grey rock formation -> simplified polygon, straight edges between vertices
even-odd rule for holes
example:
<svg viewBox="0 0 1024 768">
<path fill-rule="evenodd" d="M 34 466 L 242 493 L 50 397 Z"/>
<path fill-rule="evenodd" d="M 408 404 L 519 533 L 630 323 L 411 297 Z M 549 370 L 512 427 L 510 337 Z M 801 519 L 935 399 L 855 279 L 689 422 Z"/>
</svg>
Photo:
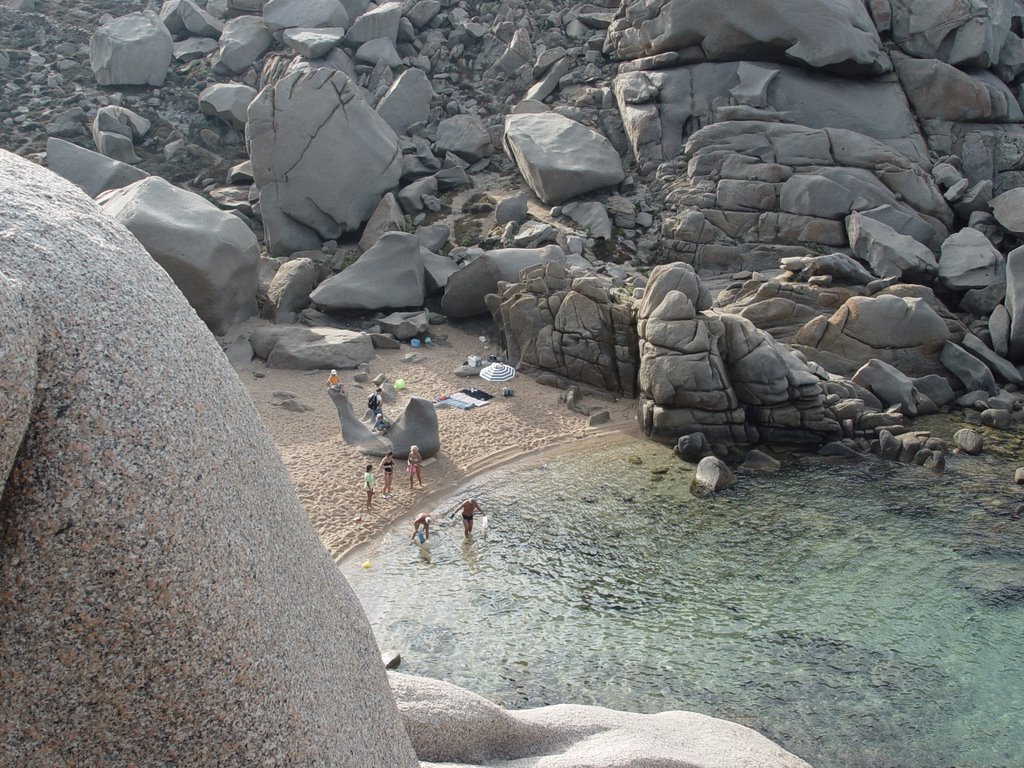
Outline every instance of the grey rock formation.
<svg viewBox="0 0 1024 768">
<path fill-rule="evenodd" d="M 90 37 L 90 62 L 98 85 L 142 85 L 159 86 L 163 85 L 173 53 L 173 39 L 157 14 L 149 10 L 117 18 L 101 27 Z"/>
<path fill-rule="evenodd" d="M 376 324 L 380 327 L 381 332 L 389 334 L 398 340 L 405 341 L 428 333 L 430 327 L 428 313 L 423 310 L 413 312 L 396 312 L 379 319 Z"/>
<path fill-rule="evenodd" d="M 972 455 L 980 454 L 984 447 L 984 440 L 982 436 L 974 430 L 965 428 L 957 431 L 953 436 L 953 441 L 957 448 L 966 453 Z"/>
<path fill-rule="evenodd" d="M 449 276 L 441 306 L 444 314 L 454 318 L 466 318 L 487 313 L 489 309 L 486 300 L 487 294 L 496 293 L 500 281 L 518 281 L 522 269 L 553 262 L 571 266 L 589 267 L 585 259 L 568 255 L 558 246 L 550 245 L 541 248 L 531 249 L 498 249 L 485 252 Z"/>
<path fill-rule="evenodd" d="M 869 265 L 874 273 L 881 277 L 894 277 L 912 281 L 929 282 L 938 271 L 938 264 L 932 251 L 912 237 L 901 234 L 884 222 L 854 212 L 847 219 L 847 232 L 854 255 Z"/>
<path fill-rule="evenodd" d="M 285 29 L 282 33 L 282 39 L 285 44 L 300 55 L 310 59 L 317 59 L 325 56 L 333 49 L 339 46 L 345 35 L 345 29 L 341 27 L 326 27 L 324 28 L 301 28 Z"/>
<path fill-rule="evenodd" d="M 994 198 L 990 204 L 994 216 L 1000 225 L 1009 232 L 1016 235 L 1024 235 L 1024 188 L 1015 188 L 1007 191 Z"/>
<path fill-rule="evenodd" d="M 301 257 L 292 259 L 282 264 L 276 272 L 267 289 L 265 302 L 263 308 L 263 317 L 279 322 L 290 322 L 295 314 L 311 305 L 310 294 L 316 285 L 317 277 L 317 266 L 310 258 Z"/>
<path fill-rule="evenodd" d="M 159 15 L 162 21 L 172 35 L 178 37 L 190 35 L 203 38 L 218 39 L 223 30 L 224 23 L 190 0 L 169 0 L 162 5 Z"/>
<path fill-rule="evenodd" d="M 514 114 L 506 117 L 504 139 L 506 150 L 515 161 L 526 182 L 541 200 L 549 204 L 558 204 L 585 193 L 619 184 L 625 177 L 619 155 L 603 135 L 569 118 L 553 113 L 543 114 Z"/>
<path fill-rule="evenodd" d="M 435 140 L 435 150 L 441 154 L 449 152 L 470 163 L 480 160 L 493 154 L 494 149 L 488 131 L 480 118 L 474 115 L 457 115 L 441 121 L 438 125 Z"/>
<path fill-rule="evenodd" d="M 946 288 L 963 291 L 987 287 L 1005 282 L 1005 259 L 981 231 L 969 227 L 951 235 L 943 242 L 938 267 L 938 279 Z"/>
<path fill-rule="evenodd" d="M 692 463 L 696 463 L 705 457 L 713 455 L 712 448 L 706 436 L 702 433 L 690 433 L 679 437 L 673 449 L 676 454 L 683 460 Z"/>
<path fill-rule="evenodd" d="M 360 332 L 327 327 L 281 326 L 263 326 L 255 330 L 249 340 L 257 357 L 265 360 L 270 367 L 306 370 L 311 369 L 352 369 L 371 361 L 374 355 L 373 346 L 368 335 Z"/>
<path fill-rule="evenodd" d="M 882 49 L 878 34 L 864 4 L 853 0 L 840 0 L 823 5 L 812 0 L 770 0 L 736 13 L 734 9 L 713 0 L 667 0 L 649 8 L 638 0 L 628 0 L 620 5 L 608 33 L 606 50 L 619 58 L 630 59 L 676 52 L 691 59 L 702 60 L 756 59 L 799 62 L 815 69 L 826 69 L 849 74 L 878 75 L 892 68 Z"/>
<path fill-rule="evenodd" d="M 109 105 L 98 108 L 92 124 L 92 136 L 98 152 L 117 161 L 132 164 L 140 162 L 134 151 L 134 144 L 144 138 L 151 128 L 151 122 L 129 109 L 114 105 Z"/>
<path fill-rule="evenodd" d="M 389 678 L 401 715 L 421 760 L 464 766 L 539 761 L 546 768 L 578 768 L 582 766 L 600 766 L 604 768 L 634 768 L 641 764 L 671 768 L 809 768 L 808 764 L 744 726 L 689 712 L 676 712 L 651 715 L 618 712 L 599 707 L 561 705 L 514 711 L 504 710 L 482 697 L 446 683 L 391 672 Z M 724 756 L 721 744 L 731 744 L 736 748 Z"/>
<path fill-rule="evenodd" d="M 229 125 L 240 130 L 244 130 L 248 119 L 248 107 L 257 94 L 256 90 L 250 86 L 238 83 L 216 83 L 207 87 L 199 94 L 198 102 L 201 113 L 219 118 Z"/>
<path fill-rule="evenodd" d="M 817 361 L 833 374 L 852 375 L 857 368 L 874 358 L 883 360 L 908 375 L 916 376 L 945 372 L 938 362 L 938 356 L 945 342 L 951 335 L 946 323 L 924 299 L 881 294 L 876 297 L 852 297 L 828 319 L 818 317 L 808 322 L 793 338 L 793 342 L 809 359 Z"/>
<path fill-rule="evenodd" d="M 348 395 L 328 389 L 328 394 L 336 408 L 340 423 L 342 440 L 346 443 L 355 446 L 363 455 L 372 456 L 382 456 L 392 449 L 390 441 L 371 431 L 370 425 L 362 421 L 355 413 Z M 358 404 L 357 407 L 364 407 L 365 404 Z"/>
<path fill-rule="evenodd" d="M 703 458 L 698 462 L 691 487 L 697 489 L 713 492 L 724 490 L 736 484 L 737 478 L 725 462 L 714 456 L 708 456 Z"/>
<path fill-rule="evenodd" d="M 1009 318 L 1007 358 L 1011 361 L 1018 364 L 1024 363 L 1024 246 L 1012 250 L 1007 256 L 1006 265 L 1006 296 L 1004 304 Z"/>
<path fill-rule="evenodd" d="M 348 13 L 344 5 L 338 0 L 268 0 L 263 7 L 263 21 L 272 32 L 290 28 L 347 27 L 349 23 Z"/>
<path fill-rule="evenodd" d="M 394 82 L 378 103 L 376 109 L 377 113 L 389 124 L 396 134 L 404 134 L 411 126 L 426 122 L 430 115 L 430 105 L 434 95 L 429 79 L 423 71 L 415 68 L 407 70 L 397 77 Z"/>
<path fill-rule="evenodd" d="M 426 295 L 426 280 L 419 242 L 415 235 L 402 232 L 387 232 L 351 266 L 320 284 L 311 295 L 312 301 L 326 310 L 362 309 L 366 310 L 397 309 L 422 306 Z"/>
<path fill-rule="evenodd" d="M 383 3 L 375 6 L 363 13 L 351 14 L 353 21 L 346 35 L 345 43 L 354 48 L 372 40 L 381 39 L 387 39 L 393 43 L 397 41 L 398 32 L 402 15 L 402 3 L 392 1 Z"/>
<path fill-rule="evenodd" d="M 259 245 L 251 230 L 239 218 L 220 210 L 198 195 L 179 188 L 158 177 L 150 177 L 122 188 L 105 192 L 98 198 L 101 208 L 128 228 L 172 278 L 198 314 L 215 334 L 224 334 L 231 325 L 255 314 Z"/>
<path fill-rule="evenodd" d="M 407 459 L 412 445 L 416 445 L 419 449 L 422 457 L 426 459 L 436 455 L 441 449 L 436 409 L 432 401 L 412 396 L 406 403 L 400 415 L 392 420 L 392 424 L 387 433 L 387 437 L 396 458 Z"/>
<path fill-rule="evenodd" d="M 641 355 L 639 375 L 641 417 L 645 434 L 660 441 L 675 443 L 680 435 L 702 431 L 712 442 L 819 443 L 839 430 L 839 424 L 825 411 L 823 378 L 789 350 L 740 316 L 698 314 L 710 304 L 704 287 L 688 264 L 661 265 L 653 270 L 637 313 Z"/>
<path fill-rule="evenodd" d="M 145 178 L 149 175 L 142 170 L 58 138 L 48 138 L 46 146 L 46 159 L 49 169 L 80 187 L 89 197 L 94 197 L 106 190 L 120 188 Z"/>
<path fill-rule="evenodd" d="M 73 764 L 234 764 L 243 756 L 333 765 L 351 762 L 411 768 L 419 764 L 393 702 L 371 630 L 357 600 L 317 539 L 263 423 L 221 350 L 170 280 L 130 234 L 67 182 L 25 161 L 0 151 L 0 198 L 4 212 L 5 247 L 0 248 L 0 386 L 4 394 L 4 428 L 0 434 L 5 540 L 0 570 L 0 591 L 8 595 L 0 623 L 0 655 L 4 660 L 0 730 L 7 762 L 26 765 L 40 761 Z"/>
<path fill-rule="evenodd" d="M 270 47 L 273 41 L 272 33 L 263 22 L 262 17 L 257 16 L 243 15 L 231 19 L 227 22 L 219 39 L 219 48 L 211 62 L 214 72 L 222 74 L 235 74 L 244 72 Z"/>
<path fill-rule="evenodd" d="M 955 343 L 947 341 L 944 345 L 940 356 L 940 360 L 947 370 L 951 372 L 962 384 L 967 391 L 982 390 L 992 395 L 996 394 L 997 388 L 992 372 L 984 363 Z"/>
<path fill-rule="evenodd" d="M 922 398 L 912 380 L 892 366 L 880 360 L 874 359 L 869 361 L 853 375 L 852 381 L 868 390 L 877 397 L 885 408 L 895 407 L 906 416 L 917 416 Z"/>
<path fill-rule="evenodd" d="M 523 364 L 554 373 L 574 383 L 581 383 L 633 397 L 639 360 L 637 338 L 630 307 L 612 301 L 610 281 L 592 277 L 571 278 L 563 264 L 555 262 L 522 270 L 520 282 L 502 282 L 494 299 L 492 313 L 502 332 L 507 361 L 517 368 Z"/>
<path fill-rule="evenodd" d="M 366 103 L 359 90 L 344 73 L 325 68 L 296 72 L 262 90 L 250 106 L 247 136 L 269 247 L 274 255 L 287 255 L 293 251 L 313 247 L 362 226 L 383 196 L 399 182 L 400 154 L 394 130 Z M 333 180 L 329 185 L 321 182 L 326 176 Z"/>
<path fill-rule="evenodd" d="M 692 133 L 682 156 L 671 163 L 680 171 L 665 187 L 662 233 L 665 238 L 662 249 L 706 273 L 775 268 L 780 258 L 807 255 L 808 244 L 833 251 L 850 247 L 845 216 L 852 213 L 862 225 L 858 230 L 872 228 L 871 220 L 888 227 L 889 239 L 901 247 L 893 253 L 882 250 L 879 257 L 899 265 L 904 244 L 916 257 L 906 263 L 925 275 L 934 273 L 934 255 L 929 266 L 930 247 L 938 248 L 954 218 L 934 181 L 903 154 L 864 135 L 836 128 L 817 129 L 756 120 L 720 122 Z M 814 177 L 804 181 L 792 182 L 800 173 Z M 911 244 L 899 236 L 910 236 L 918 242 Z M 886 266 L 888 275 L 896 270 Z"/>
<path fill-rule="evenodd" d="M 775 127 L 772 132 L 779 136 L 798 131 L 813 137 L 817 130 L 842 130 L 845 136 L 841 143 L 851 150 L 869 139 L 899 153 L 901 167 L 909 161 L 928 162 L 928 147 L 898 81 L 888 77 L 868 80 L 837 78 L 802 68 L 745 61 L 725 61 L 684 66 L 621 72 L 612 83 L 625 131 L 637 162 L 645 169 L 674 158 L 692 135 L 714 123 L 743 122 L 767 123 Z M 790 145 L 786 148 L 799 158 L 798 146 Z M 770 164 L 771 158 L 762 156 L 759 161 Z M 815 155 L 822 146 L 816 139 Z M 831 164 L 842 164 L 836 156 Z"/>
</svg>

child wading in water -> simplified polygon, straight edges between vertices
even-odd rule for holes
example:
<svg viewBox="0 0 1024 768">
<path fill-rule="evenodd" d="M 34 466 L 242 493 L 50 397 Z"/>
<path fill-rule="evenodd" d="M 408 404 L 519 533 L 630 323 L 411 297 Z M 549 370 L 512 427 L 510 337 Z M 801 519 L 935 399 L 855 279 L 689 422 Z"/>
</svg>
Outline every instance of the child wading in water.
<svg viewBox="0 0 1024 768">
<path fill-rule="evenodd" d="M 366 509 L 368 512 L 372 506 L 372 499 L 374 494 L 375 482 L 375 478 L 373 472 L 373 468 L 372 464 L 367 464 L 365 469 L 364 480 L 364 486 L 367 494 Z"/>
</svg>

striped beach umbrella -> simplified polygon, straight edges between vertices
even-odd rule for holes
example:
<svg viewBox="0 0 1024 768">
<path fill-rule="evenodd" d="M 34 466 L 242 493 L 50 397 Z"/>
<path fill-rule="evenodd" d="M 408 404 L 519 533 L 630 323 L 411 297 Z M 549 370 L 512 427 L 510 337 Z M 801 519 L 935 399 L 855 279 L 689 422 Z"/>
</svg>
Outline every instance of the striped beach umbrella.
<svg viewBox="0 0 1024 768">
<path fill-rule="evenodd" d="M 495 382 L 502 382 L 507 381 L 513 378 L 516 372 L 513 367 L 499 362 L 495 362 L 481 369 L 479 376 L 486 381 Z"/>
</svg>

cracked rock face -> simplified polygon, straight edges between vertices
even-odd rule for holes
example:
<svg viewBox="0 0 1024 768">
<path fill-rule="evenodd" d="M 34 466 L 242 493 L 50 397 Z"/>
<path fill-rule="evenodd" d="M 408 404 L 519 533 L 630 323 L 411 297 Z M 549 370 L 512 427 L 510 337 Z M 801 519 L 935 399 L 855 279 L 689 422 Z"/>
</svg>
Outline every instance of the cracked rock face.
<svg viewBox="0 0 1024 768">
<path fill-rule="evenodd" d="M 296 72 L 261 91 L 250 106 L 247 135 L 254 177 L 258 186 L 268 246 L 273 255 L 288 255 L 294 251 L 320 247 L 321 242 L 359 228 L 370 216 L 384 194 L 397 186 L 402 168 L 398 140 L 393 130 L 371 107 L 343 72 L 323 68 Z"/>
</svg>

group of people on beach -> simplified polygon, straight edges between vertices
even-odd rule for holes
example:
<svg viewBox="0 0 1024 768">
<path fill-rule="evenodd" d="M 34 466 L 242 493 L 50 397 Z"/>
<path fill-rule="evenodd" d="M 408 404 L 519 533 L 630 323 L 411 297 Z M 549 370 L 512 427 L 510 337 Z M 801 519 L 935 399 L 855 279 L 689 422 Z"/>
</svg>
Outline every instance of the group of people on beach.
<svg viewBox="0 0 1024 768">
<path fill-rule="evenodd" d="M 406 462 L 406 471 L 409 481 L 410 490 L 414 490 L 416 482 L 423 487 L 421 466 L 424 460 L 417 445 L 411 445 Z M 367 405 L 373 414 L 374 421 L 372 431 L 383 434 L 387 427 L 387 422 L 383 415 L 383 392 L 381 387 L 377 386 L 375 392 L 368 397 Z M 394 476 L 396 461 L 392 450 L 388 450 L 377 466 L 383 474 L 383 488 L 380 496 L 386 499 L 390 497 Z M 475 499 L 468 499 L 460 502 L 451 513 L 451 517 L 461 509 L 465 537 L 470 537 L 473 527 L 473 520 L 476 513 L 483 512 Z M 368 463 L 365 467 L 363 483 L 366 494 L 366 511 L 371 511 L 377 483 L 373 463 Z M 423 532 L 421 542 L 429 539 L 429 530 L 432 519 L 428 513 L 419 513 L 413 522 L 414 528 L 412 536 L 414 541 L 422 528 Z M 331 369 L 327 382 L 328 389 L 344 395 L 345 391 L 336 369 Z"/>
<path fill-rule="evenodd" d="M 410 490 L 414 489 L 416 481 L 422 488 L 422 468 L 423 458 L 418 446 L 414 445 L 410 447 L 406 463 L 406 470 L 409 480 Z M 396 463 L 393 451 L 389 449 L 381 460 L 376 469 L 383 471 L 383 481 L 382 498 L 390 498 Z M 368 463 L 365 468 L 364 481 L 364 488 L 367 494 L 366 503 L 366 510 L 369 511 L 372 507 L 372 501 L 375 494 L 376 484 L 375 470 L 372 463 Z"/>
</svg>

